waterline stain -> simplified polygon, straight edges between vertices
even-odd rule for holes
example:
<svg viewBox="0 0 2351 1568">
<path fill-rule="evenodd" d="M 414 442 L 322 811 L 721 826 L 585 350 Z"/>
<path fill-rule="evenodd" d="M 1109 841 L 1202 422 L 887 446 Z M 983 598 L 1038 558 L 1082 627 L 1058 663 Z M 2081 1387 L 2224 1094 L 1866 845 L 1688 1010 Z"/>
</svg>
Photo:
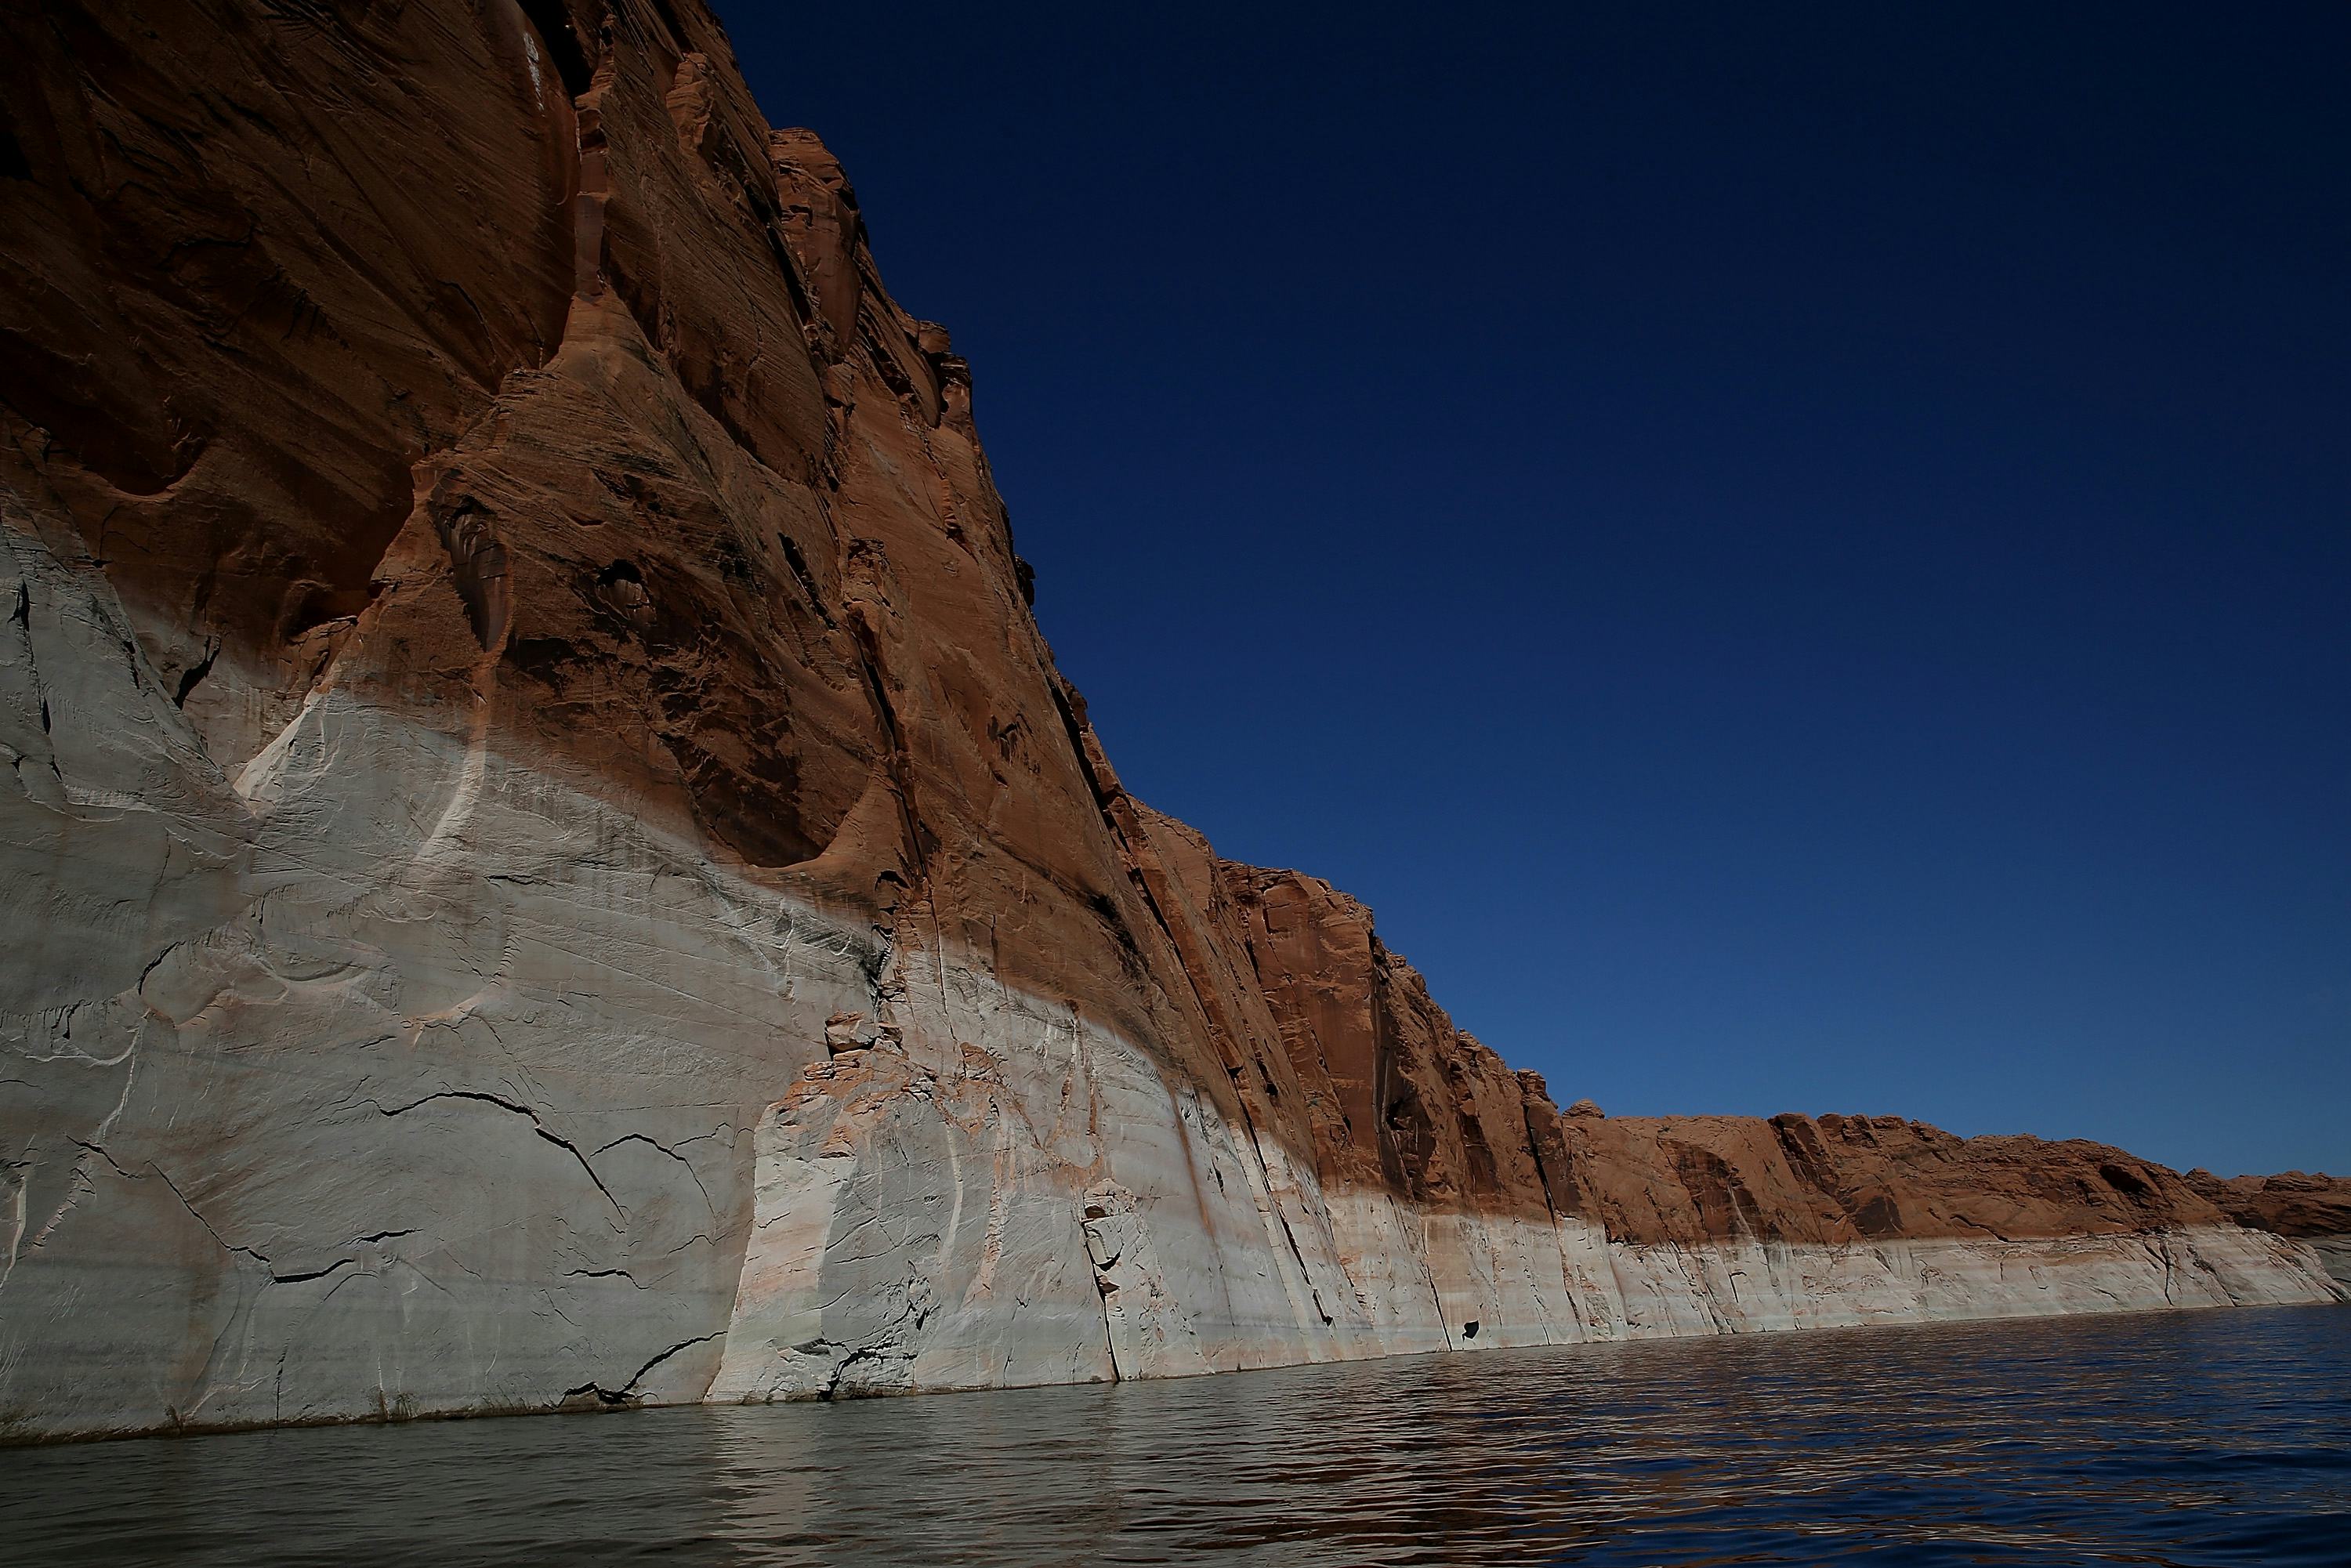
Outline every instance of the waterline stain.
<svg viewBox="0 0 2351 1568">
<path fill-rule="evenodd" d="M 679 1409 L 612 1416 L 311 1429 L 16 1450 L 0 1457 L 0 1530 L 11 1564 L 592 1563 L 642 1560 L 721 1564 L 1430 1564 L 2024 1563 L 2341 1564 L 2351 1549 L 2351 1311 L 2283 1308 L 1859 1330 L 1421 1357 L 1178 1381 L 808 1406 Z"/>
</svg>

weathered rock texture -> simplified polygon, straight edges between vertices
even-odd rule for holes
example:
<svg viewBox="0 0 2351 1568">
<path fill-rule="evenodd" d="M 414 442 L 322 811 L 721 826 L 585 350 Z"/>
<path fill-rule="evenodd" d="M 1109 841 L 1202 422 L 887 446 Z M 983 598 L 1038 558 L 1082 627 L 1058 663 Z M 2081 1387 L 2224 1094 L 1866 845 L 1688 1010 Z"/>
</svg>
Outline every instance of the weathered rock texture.
<svg viewBox="0 0 2351 1568">
<path fill-rule="evenodd" d="M 2243 1176 L 2224 1180 L 2199 1168 L 2187 1174 L 2186 1182 L 2197 1193 L 2240 1224 L 2304 1241 L 2318 1256 L 2339 1286 L 2351 1288 L 2351 1179 L 2294 1171 L 2273 1176 Z"/>
<path fill-rule="evenodd" d="M 883 291 L 851 186 L 812 136 L 768 130 L 697 0 L 427 0 L 394 6 L 56 1 L 0 19 L 0 1423 L 19 1437 L 601 1404 L 862 1393 L 1170 1375 L 1400 1352 L 1986 1313 L 2329 1299 L 2321 1260 L 2281 1207 L 2088 1145 L 1957 1138 L 1889 1120 L 1625 1122 L 1569 1111 L 1454 1027 L 1356 905 L 1311 878 L 1234 865 L 1125 794 L 1027 611 L 1029 583 L 974 434 L 966 365 Z"/>
</svg>

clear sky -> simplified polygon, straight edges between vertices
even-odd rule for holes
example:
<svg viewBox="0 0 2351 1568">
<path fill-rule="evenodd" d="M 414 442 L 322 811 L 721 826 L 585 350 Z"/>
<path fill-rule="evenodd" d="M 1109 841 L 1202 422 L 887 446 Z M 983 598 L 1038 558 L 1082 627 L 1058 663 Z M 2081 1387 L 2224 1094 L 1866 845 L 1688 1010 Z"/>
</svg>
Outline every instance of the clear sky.
<svg viewBox="0 0 2351 1568">
<path fill-rule="evenodd" d="M 1511 10 L 721 4 L 768 119 L 815 127 L 849 166 L 892 291 L 973 361 L 978 423 L 1039 585 L 1038 615 L 1131 788 L 1245 861 L 1304 867 L 1363 898 L 1465 1029 L 1611 1113 L 1893 1112 L 1975 1132 L 2095 1136 L 2182 1167 L 2351 1170 L 2351 5 L 1602 5 Z"/>
</svg>

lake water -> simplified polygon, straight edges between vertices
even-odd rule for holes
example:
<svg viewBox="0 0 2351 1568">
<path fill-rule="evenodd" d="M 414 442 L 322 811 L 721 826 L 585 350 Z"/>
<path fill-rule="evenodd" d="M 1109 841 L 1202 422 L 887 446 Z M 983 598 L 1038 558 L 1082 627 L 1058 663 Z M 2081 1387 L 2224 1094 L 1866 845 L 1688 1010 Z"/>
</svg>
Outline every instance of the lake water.
<svg viewBox="0 0 2351 1568">
<path fill-rule="evenodd" d="M 2351 1563 L 2351 1310 L 2315 1307 L 1868 1330 L 1425 1357 L 1172 1382 L 808 1406 L 661 1411 L 303 1430 L 0 1451 L 0 1561 L 8 1563 L 392 1563 L 1095 1564 Z"/>
</svg>

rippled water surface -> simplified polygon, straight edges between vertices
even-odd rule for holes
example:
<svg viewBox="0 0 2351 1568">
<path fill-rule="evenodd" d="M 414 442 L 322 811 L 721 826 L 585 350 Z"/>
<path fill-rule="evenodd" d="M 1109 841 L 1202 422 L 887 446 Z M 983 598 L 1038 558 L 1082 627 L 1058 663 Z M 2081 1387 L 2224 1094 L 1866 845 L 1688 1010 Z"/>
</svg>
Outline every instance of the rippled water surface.
<svg viewBox="0 0 2351 1568">
<path fill-rule="evenodd" d="M 333 1428 L 0 1451 L 0 1563 L 589 1563 L 635 1560 L 757 1564 L 1422 1563 L 2351 1563 L 2351 1310 L 2319 1307 L 1875 1330 L 1429 1357 L 1165 1383 L 851 1403 Z"/>
</svg>

